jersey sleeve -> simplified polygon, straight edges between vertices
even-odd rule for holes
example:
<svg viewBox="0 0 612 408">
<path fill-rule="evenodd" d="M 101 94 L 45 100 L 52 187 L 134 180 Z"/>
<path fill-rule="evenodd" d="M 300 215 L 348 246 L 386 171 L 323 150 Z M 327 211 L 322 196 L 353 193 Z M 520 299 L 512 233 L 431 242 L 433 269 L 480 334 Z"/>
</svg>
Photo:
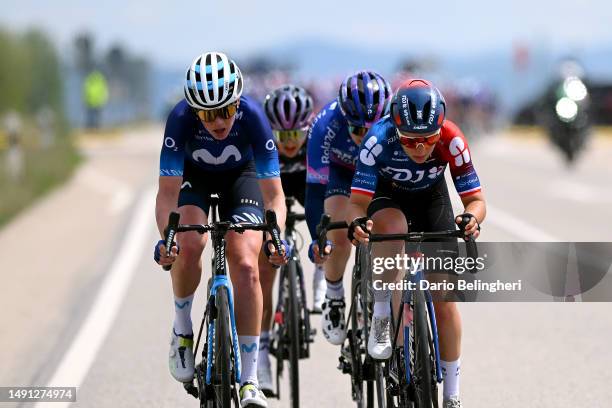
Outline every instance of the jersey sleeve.
<svg viewBox="0 0 612 408">
<path fill-rule="evenodd" d="M 160 155 L 160 165 L 159 176 L 183 176 L 185 153 L 185 142 L 187 131 L 187 122 L 184 111 L 179 103 L 170 113 L 166 122 L 163 144 Z"/>
<path fill-rule="evenodd" d="M 377 136 L 373 135 L 363 141 L 360 147 L 359 155 L 356 168 L 351 187 L 351 194 L 363 194 L 372 197 L 376 190 L 378 179 L 378 165 L 377 158 L 383 150 L 383 146 L 378 143 Z"/>
<path fill-rule="evenodd" d="M 329 143 L 325 145 L 325 121 L 323 117 L 326 115 L 325 110 L 318 114 L 310 128 L 308 133 L 307 152 L 307 170 L 306 183 L 327 185 L 329 180 Z"/>
<path fill-rule="evenodd" d="M 280 177 L 280 168 L 278 154 L 270 125 L 262 109 L 255 103 L 250 102 L 249 105 L 249 114 L 248 127 L 251 138 L 251 144 L 253 151 L 257 177 L 260 179 Z"/>
<path fill-rule="evenodd" d="M 444 136 L 445 142 L 442 147 L 444 156 L 449 165 L 451 174 L 456 191 L 462 197 L 477 193 L 481 191 L 481 186 L 480 181 L 472 161 L 472 157 L 467 140 L 462 132 L 453 122 L 446 121 L 444 130 L 446 134 Z"/>
</svg>

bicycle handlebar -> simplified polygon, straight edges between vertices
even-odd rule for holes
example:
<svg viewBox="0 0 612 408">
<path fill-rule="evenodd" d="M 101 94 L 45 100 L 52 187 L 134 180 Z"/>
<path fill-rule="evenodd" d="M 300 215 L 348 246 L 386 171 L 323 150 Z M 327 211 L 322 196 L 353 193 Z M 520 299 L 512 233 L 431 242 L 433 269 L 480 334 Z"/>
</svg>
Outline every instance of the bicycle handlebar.
<svg viewBox="0 0 612 408">
<path fill-rule="evenodd" d="M 280 231 L 277 224 L 276 213 L 272 210 L 267 210 L 265 214 L 266 223 L 252 224 L 235 224 L 228 221 L 217 222 L 210 224 L 179 224 L 180 218 L 180 214 L 175 212 L 170 212 L 168 223 L 164 233 L 164 239 L 167 253 L 169 253 L 174 241 L 175 236 L 179 232 L 195 231 L 202 234 L 212 231 L 222 232 L 233 231 L 242 233 L 248 230 L 263 231 L 269 232 L 272 238 L 272 242 L 277 252 L 281 252 L 282 246 L 280 238 Z M 171 265 L 167 265 L 162 268 L 166 270 L 171 270 Z"/>
<path fill-rule="evenodd" d="M 465 239 L 465 227 L 470 220 L 470 216 L 463 216 L 461 221 L 458 225 L 459 229 L 433 232 L 410 232 L 403 234 L 369 234 L 369 242 L 376 242 L 393 241 L 401 240 L 411 242 L 420 242 L 429 239 L 437 239 L 453 237 Z M 327 214 L 323 214 L 321 220 L 316 229 L 317 237 L 317 242 L 321 251 L 327 240 L 326 235 L 328 231 L 337 229 L 348 228 L 346 221 L 331 222 L 331 217 Z M 466 241 L 466 248 L 467 256 L 475 259 L 478 255 L 476 243 L 473 236 L 469 236 Z M 474 274 L 475 270 L 469 270 Z"/>
</svg>

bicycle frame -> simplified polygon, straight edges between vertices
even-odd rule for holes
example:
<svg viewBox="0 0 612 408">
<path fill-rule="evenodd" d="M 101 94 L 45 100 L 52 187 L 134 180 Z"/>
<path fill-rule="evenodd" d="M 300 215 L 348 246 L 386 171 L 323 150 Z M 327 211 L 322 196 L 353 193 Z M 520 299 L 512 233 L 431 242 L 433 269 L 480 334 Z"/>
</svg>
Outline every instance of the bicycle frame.
<svg viewBox="0 0 612 408">
<path fill-rule="evenodd" d="M 434 347 L 436 374 L 436 382 L 442 383 L 442 376 L 440 362 L 439 341 L 434 307 L 431 293 L 428 289 L 424 291 L 430 326 L 432 331 L 432 339 Z M 397 345 L 397 339 L 400 327 L 403 327 L 403 342 L 404 350 L 409 350 L 409 343 L 410 328 L 409 323 L 403 319 L 404 307 L 410 305 L 412 298 L 412 290 L 403 290 L 402 297 L 399 308 L 399 313 L 393 343 L 393 350 Z M 404 361 L 406 369 L 406 381 L 409 385 L 411 381 L 411 373 L 409 361 L 409 353 L 404 353 Z M 411 281 L 416 284 L 424 278 L 424 272 L 421 268 L 415 274 L 411 274 Z"/>
<path fill-rule="evenodd" d="M 228 276 L 226 273 L 227 269 L 225 254 L 225 250 L 226 242 L 223 234 L 213 230 L 212 235 L 214 250 L 215 268 L 206 311 L 205 316 L 210 312 L 209 307 L 214 306 L 214 302 L 217 291 L 219 287 L 224 287 L 227 289 L 231 331 L 234 355 L 235 381 L 239 384 L 241 376 L 241 364 L 240 351 L 234 313 L 233 294 Z M 214 339 L 214 320 L 209 323 L 207 333 L 208 342 L 206 376 L 206 384 L 210 386 L 211 382 L 213 360 L 213 349 L 215 348 Z"/>
</svg>

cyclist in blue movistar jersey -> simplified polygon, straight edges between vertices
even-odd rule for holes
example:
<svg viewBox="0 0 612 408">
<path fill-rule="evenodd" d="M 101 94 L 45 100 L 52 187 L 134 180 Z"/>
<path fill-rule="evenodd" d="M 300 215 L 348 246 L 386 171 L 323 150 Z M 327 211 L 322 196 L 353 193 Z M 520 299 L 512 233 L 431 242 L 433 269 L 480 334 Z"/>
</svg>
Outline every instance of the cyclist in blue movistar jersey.
<svg viewBox="0 0 612 408">
<path fill-rule="evenodd" d="M 390 113 L 372 127 L 361 146 L 357 168 L 352 184 L 349 210 L 345 219 L 350 223 L 349 237 L 354 243 L 367 241 L 367 235 L 360 225 L 366 224 L 366 228 L 374 233 L 389 234 L 405 234 L 409 228 L 415 231 L 441 231 L 454 229 L 464 215 L 470 219 L 465 234 L 478 238 L 480 225 L 486 214 L 485 200 L 466 139 L 460 129 L 449 120 L 445 120 L 446 104 L 439 90 L 427 81 L 413 78 L 398 88 L 391 104 Z M 443 408 L 460 408 L 459 387 L 461 332 L 461 320 L 455 302 L 434 301 L 440 344 L 441 366 L 444 380 L 443 393 Z M 388 359 L 392 353 L 389 329 L 391 312 L 390 304 L 391 294 L 388 290 L 376 290 L 370 336 L 368 340 L 368 354 L 377 359 Z M 443 172 L 449 166 L 455 188 L 466 210 L 455 219 Z M 393 257 L 404 252 L 404 241 L 394 241 L 373 247 L 373 257 Z M 440 244 L 439 256 L 457 251 L 457 240 L 449 239 L 448 243 Z M 396 278 L 397 270 L 390 270 L 381 277 L 388 282 Z M 428 273 L 428 279 L 436 278 Z"/>
<path fill-rule="evenodd" d="M 348 204 L 351 182 L 354 172 L 361 140 L 371 126 L 386 113 L 391 95 L 390 84 L 382 77 L 373 71 L 360 71 L 347 77 L 340 86 L 337 99 L 326 105 L 317 115 L 309 133 L 307 158 L 308 162 L 306 209 L 307 222 L 314 242 L 310 245 L 315 263 L 322 263 L 327 257 L 320 257 L 318 247 L 315 242 L 316 235 L 315 230 L 324 208 L 334 221 L 344 219 Z M 327 340 L 334 345 L 342 344 L 346 335 L 344 290 L 342 283 L 343 274 L 350 254 L 351 246 L 344 233 L 340 230 L 330 232 L 329 236 L 334 246 L 333 253 L 330 246 L 324 249 L 324 253 L 331 254 L 325 264 L 325 275 L 327 282 L 326 298 L 322 306 L 322 331 Z"/>
<path fill-rule="evenodd" d="M 219 194 L 219 210 L 221 219 L 236 222 L 263 222 L 264 207 L 276 211 L 279 225 L 284 226 L 286 210 L 280 177 L 277 151 L 269 124 L 258 102 L 242 96 L 243 78 L 237 65 L 223 53 L 209 52 L 197 57 L 187 70 L 184 90 L 185 98 L 174 107 L 167 120 L 160 160 L 160 173 L 156 209 L 157 225 L 162 236 L 170 212 L 178 208 L 183 224 L 207 224 L 211 193 Z M 236 322 L 240 345 L 242 370 L 240 394 L 241 405 L 268 406 L 265 397 L 259 389 L 257 379 L 257 360 L 262 308 L 262 298 L 257 262 L 262 244 L 262 233 L 248 231 L 241 234 L 231 232 L 227 234 L 227 257 L 233 287 Z M 190 314 L 194 293 L 200 281 L 202 270 L 200 258 L 208 237 L 191 231 L 177 234 L 177 245 L 169 255 L 161 241 L 155 247 L 155 259 L 162 265 L 172 265 L 171 273 L 175 307 L 175 318 L 173 326 L 169 361 L 171 374 L 179 381 L 191 382 L 194 375 L 193 334 Z M 279 264 L 286 262 L 283 254 L 278 254 L 271 248 L 270 263 Z"/>
<path fill-rule="evenodd" d="M 305 205 L 306 163 L 306 132 L 312 118 L 313 108 L 313 99 L 303 88 L 293 85 L 286 85 L 274 90 L 266 96 L 264 103 L 264 110 L 270 122 L 279 154 L 281 180 L 285 195 L 296 198 L 300 204 Z M 272 294 L 276 271 L 262 255 L 259 260 L 260 277 L 262 288 L 264 304 L 259 347 L 258 372 L 259 385 L 265 393 L 273 394 L 273 385 L 269 352 L 270 331 L 273 315 Z M 323 270 L 319 266 L 315 271 L 313 284 L 314 294 L 314 308 L 320 307 L 325 289 Z"/>
</svg>

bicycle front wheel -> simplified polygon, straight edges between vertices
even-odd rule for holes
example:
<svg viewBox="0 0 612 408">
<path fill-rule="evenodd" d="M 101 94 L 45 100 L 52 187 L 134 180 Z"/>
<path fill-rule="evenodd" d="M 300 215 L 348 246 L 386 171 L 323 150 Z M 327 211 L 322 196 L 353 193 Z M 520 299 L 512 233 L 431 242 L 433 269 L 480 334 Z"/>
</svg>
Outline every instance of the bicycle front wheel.
<svg viewBox="0 0 612 408">
<path fill-rule="evenodd" d="M 299 369 L 300 347 L 300 311 L 298 303 L 297 268 L 295 261 L 289 261 L 286 267 L 285 277 L 288 281 L 288 292 L 285 298 L 285 310 L 287 313 L 287 341 L 289 362 L 290 384 L 290 406 L 293 408 L 299 408 Z"/>
<path fill-rule="evenodd" d="M 232 376 L 231 351 L 231 341 L 228 341 L 231 337 L 229 326 L 229 307 L 227 289 L 222 286 L 217 289 L 215 300 L 215 304 L 217 311 L 217 315 L 214 324 L 215 328 L 214 351 L 213 361 L 214 361 L 213 371 L 214 405 L 215 408 L 230 408 L 232 400 L 232 387 L 234 383 Z"/>
<path fill-rule="evenodd" d="M 415 402 L 415 408 L 437 408 L 437 396 L 434 400 L 434 393 L 436 390 L 435 383 L 433 379 L 432 362 L 433 348 L 430 341 L 431 337 L 427 313 L 427 307 L 424 292 L 420 290 L 413 291 L 414 301 L 414 312 L 413 329 L 410 333 L 414 340 L 412 346 L 413 358 L 413 379 Z"/>
</svg>

